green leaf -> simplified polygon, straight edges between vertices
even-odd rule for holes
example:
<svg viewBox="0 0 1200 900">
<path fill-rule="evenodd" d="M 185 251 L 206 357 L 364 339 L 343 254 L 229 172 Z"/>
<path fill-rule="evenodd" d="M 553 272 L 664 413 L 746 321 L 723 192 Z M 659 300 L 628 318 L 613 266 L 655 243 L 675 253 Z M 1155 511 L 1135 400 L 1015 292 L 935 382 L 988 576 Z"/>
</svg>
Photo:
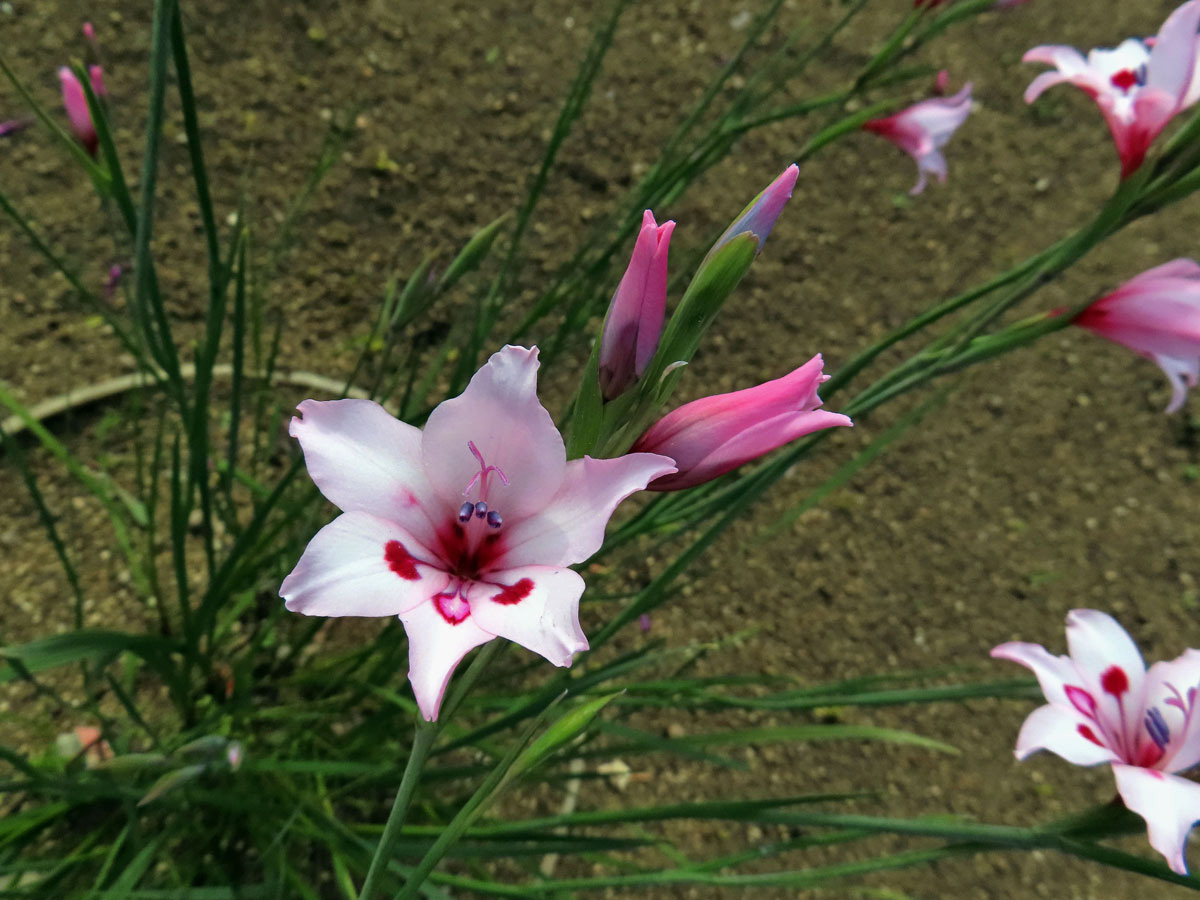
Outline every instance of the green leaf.
<svg viewBox="0 0 1200 900">
<path fill-rule="evenodd" d="M 138 802 L 139 807 L 144 806 L 194 780 L 206 771 L 207 764 L 194 764 L 164 774 L 157 779 L 147 792 Z"/>
<path fill-rule="evenodd" d="M 123 652 L 132 653 L 144 659 L 156 670 L 174 675 L 174 670 L 168 657 L 179 649 L 174 642 L 156 635 L 126 633 L 117 631 L 86 629 L 34 640 L 28 643 L 0 648 L 0 657 L 19 665 L 0 668 L 0 684 L 12 681 L 20 676 L 20 668 L 33 673 L 80 661 L 107 663 Z"/>
<path fill-rule="evenodd" d="M 454 259 L 438 281 L 437 290 L 443 292 L 458 282 L 461 278 L 480 265 L 490 252 L 493 244 L 502 227 L 508 220 L 511 214 L 505 213 L 481 229 L 471 238 Z"/>
<path fill-rule="evenodd" d="M 621 692 L 617 692 L 593 699 L 569 711 L 555 722 L 544 732 L 518 757 L 505 781 L 530 771 L 554 751 L 574 738 L 589 726 L 602 709 L 619 696 Z"/>
</svg>

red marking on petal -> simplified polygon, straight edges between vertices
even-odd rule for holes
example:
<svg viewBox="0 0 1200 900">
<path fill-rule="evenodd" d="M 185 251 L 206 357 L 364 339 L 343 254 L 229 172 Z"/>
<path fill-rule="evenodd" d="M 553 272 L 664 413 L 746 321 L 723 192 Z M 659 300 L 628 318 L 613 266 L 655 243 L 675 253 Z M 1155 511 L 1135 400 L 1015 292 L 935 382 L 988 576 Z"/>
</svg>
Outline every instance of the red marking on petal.
<svg viewBox="0 0 1200 900">
<path fill-rule="evenodd" d="M 434 596 L 433 601 L 436 609 L 445 621 L 452 625 L 458 625 L 470 616 L 470 603 L 458 594 L 438 594 Z"/>
<path fill-rule="evenodd" d="M 1140 83 L 1137 75 L 1132 69 L 1124 69 L 1112 75 L 1110 80 L 1113 86 L 1123 91 L 1127 91 Z"/>
<path fill-rule="evenodd" d="M 1140 746 L 1137 760 L 1134 764 L 1140 767 L 1149 769 L 1159 762 L 1164 754 L 1164 750 L 1152 742 Z"/>
<path fill-rule="evenodd" d="M 1100 747 L 1105 747 L 1105 745 L 1087 725 L 1081 724 L 1077 726 L 1077 730 L 1080 735 Z"/>
<path fill-rule="evenodd" d="M 1095 707 L 1095 702 L 1093 697 L 1085 690 L 1079 687 L 1071 685 L 1066 685 L 1065 690 L 1066 696 L 1075 708 L 1081 713 L 1089 717 L 1094 719 Z"/>
<path fill-rule="evenodd" d="M 417 569 L 417 563 L 402 543 L 396 540 L 391 540 L 385 546 L 385 558 L 390 569 L 397 575 L 406 580 L 420 580 L 420 575 Z"/>
<path fill-rule="evenodd" d="M 532 591 L 534 587 L 533 581 L 528 578 L 522 578 L 517 583 L 505 587 L 491 598 L 494 602 L 506 605 L 513 605 L 526 598 Z"/>
<path fill-rule="evenodd" d="M 1118 666 L 1114 666 L 1108 668 L 1101 676 L 1101 686 L 1106 693 L 1118 697 L 1129 690 L 1129 681 L 1125 672 Z"/>
</svg>

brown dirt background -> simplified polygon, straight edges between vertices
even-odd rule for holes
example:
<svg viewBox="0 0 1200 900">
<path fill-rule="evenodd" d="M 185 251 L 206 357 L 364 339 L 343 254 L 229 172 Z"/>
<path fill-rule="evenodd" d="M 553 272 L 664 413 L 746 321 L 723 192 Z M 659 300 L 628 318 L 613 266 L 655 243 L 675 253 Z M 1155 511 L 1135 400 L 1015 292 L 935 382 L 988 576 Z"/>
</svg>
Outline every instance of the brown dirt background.
<svg viewBox="0 0 1200 900">
<path fill-rule="evenodd" d="M 962 390 L 863 475 L 777 541 L 745 551 L 741 545 L 888 424 L 903 402 L 828 442 L 818 460 L 797 470 L 712 557 L 683 600 L 654 615 L 654 633 L 682 646 L 758 626 L 758 634 L 706 661 L 707 671 L 766 670 L 810 682 L 951 664 L 978 665 L 981 678 L 1018 674 L 985 658 L 993 644 L 1021 637 L 1061 649 L 1064 612 L 1087 605 L 1115 613 L 1154 659 L 1198 644 L 1197 443 L 1190 415 L 1163 417 L 1168 388 L 1156 367 L 1082 333 L 1068 332 L 967 374 Z M 245 192 L 261 220 L 277 221 L 315 156 L 329 113 L 355 107 L 363 126 L 304 218 L 302 241 L 270 295 L 288 317 L 284 356 L 292 366 L 343 374 L 391 272 L 409 272 L 428 251 L 459 246 L 477 227 L 518 204 L 601 7 L 564 1 L 423 4 L 414 0 L 288 3 L 218 1 L 185 7 L 220 216 Z M 1084 96 L 1057 88 L 1048 117 L 1030 114 L 1020 97 L 1034 70 L 1018 60 L 1034 43 L 1112 44 L 1127 34 L 1153 33 L 1173 2 L 1035 0 L 956 30 L 922 58 L 976 84 L 977 110 L 948 149 L 950 180 L 904 206 L 892 202 L 915 178 L 910 161 L 874 136 L 853 135 L 803 167 L 797 193 L 752 273 L 732 300 L 683 385 L 688 397 L 774 378 L 819 350 L 833 369 L 857 348 L 936 299 L 984 279 L 1081 223 L 1115 185 L 1116 157 L 1098 114 Z M 1028 703 L 989 703 L 852 712 L 850 720 L 911 729 L 963 748 L 957 758 L 873 745 L 765 747 L 747 754 L 748 773 L 713 773 L 668 760 L 644 794 L 666 800 L 877 788 L 883 801 L 860 809 L 897 815 L 950 811 L 1004 824 L 1046 820 L 1113 795 L 1108 772 L 1077 770 L 1049 756 L 1017 765 L 1010 750 Z M 530 243 L 535 272 L 564 257 L 578 231 L 648 164 L 671 124 L 740 40 L 735 24 L 751 2 L 636 3 L 624 22 L 587 112 L 564 150 Z M 0 377 L 30 403 L 130 368 L 72 304 L 67 290 L 9 225 L 0 228 Z M 149 4 L 14 1 L 0 8 L 3 53 L 48 105 L 56 102 L 55 66 L 83 52 L 77 25 L 90 16 L 98 26 L 122 145 L 134 160 L 141 128 Z M 1132 898 L 1184 896 L 1179 890 L 1053 856 L 990 855 L 870 880 L 916 898 Z M 87 184 L 35 130 L 0 144 L 0 185 L 97 284 L 115 257 Z M 0 640 L 19 641 L 68 623 L 65 585 L 19 479 L 6 467 L 0 495 Z M 677 247 L 696 247 L 790 160 L 813 126 L 800 121 L 754 133 L 673 207 L 655 212 L 678 220 Z M 1195 199 L 1122 233 L 1033 300 L 1030 311 L 1076 302 L 1174 256 L 1193 255 L 1200 211 Z M 161 179 L 160 274 L 185 333 L 199 321 L 204 302 L 201 242 L 177 111 L 171 110 Z M 39 458 L 48 500 L 83 559 L 95 617 L 119 616 L 127 589 L 103 539 L 101 510 Z M 832 68 L 812 72 L 813 87 L 851 71 L 872 39 L 906 10 L 908 0 L 882 1 L 836 43 Z M 96 416 L 83 415 L 56 427 L 78 453 L 120 453 L 119 442 L 96 435 Z M 735 828 L 677 832 L 689 853 L 764 838 Z M 830 20 L 836 4 L 799 0 L 784 5 L 783 27 Z M 0 709 L 12 723 L 54 731 L 6 699 Z M 656 897 L 743 897 L 739 891 L 679 889 Z M 373 167 L 382 149 L 399 169 L 386 176 Z M 16 114 L 16 98 L 4 88 L 2 109 Z M 656 727 L 694 725 L 667 715 Z"/>
</svg>

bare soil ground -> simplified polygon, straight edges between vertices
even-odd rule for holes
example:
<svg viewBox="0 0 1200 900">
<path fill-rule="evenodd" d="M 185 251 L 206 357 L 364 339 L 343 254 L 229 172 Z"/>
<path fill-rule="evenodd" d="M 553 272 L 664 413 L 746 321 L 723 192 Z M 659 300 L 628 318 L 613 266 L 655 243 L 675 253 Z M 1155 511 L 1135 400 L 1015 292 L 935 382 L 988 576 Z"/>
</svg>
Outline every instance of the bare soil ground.
<svg viewBox="0 0 1200 900">
<path fill-rule="evenodd" d="M 989 647 L 1017 637 L 1061 648 L 1064 612 L 1085 605 L 1115 613 L 1154 659 L 1197 645 L 1199 451 L 1193 418 L 1161 414 L 1169 392 L 1156 367 L 1073 330 L 968 374 L 950 401 L 845 490 L 769 544 L 743 544 L 891 422 L 903 403 L 837 436 L 713 553 L 683 600 L 654 615 L 653 632 L 681 645 L 759 627 L 757 634 L 705 661 L 708 671 L 766 670 L 816 682 L 884 671 L 966 664 L 997 678 L 1018 673 L 986 659 Z M 411 271 L 428 251 L 459 246 L 475 229 L 518 203 L 600 11 L 568 0 L 429 4 L 413 0 L 291 3 L 216 1 L 185 6 L 221 213 L 232 210 L 241 191 L 269 229 L 313 161 L 329 116 L 355 109 L 360 131 L 318 195 L 271 299 L 287 317 L 283 358 L 296 367 L 343 375 L 390 273 Z M 1080 224 L 1115 186 L 1116 158 L 1097 111 L 1083 95 L 1061 87 L 1038 116 L 1020 100 L 1033 69 L 1018 62 L 1027 47 L 1048 42 L 1088 47 L 1155 30 L 1173 2 L 1037 0 L 958 29 L 926 59 L 975 84 L 978 109 L 948 149 L 950 180 L 909 203 L 896 203 L 915 177 L 909 160 L 871 134 L 853 135 L 806 165 L 790 207 L 684 383 L 688 397 L 775 378 L 819 350 L 830 366 L 934 300 L 986 278 Z M 961 747 L 959 757 L 870 745 L 763 747 L 747 755 L 748 771 L 731 775 L 670 761 L 635 798 L 679 799 L 873 789 L 884 798 L 861 808 L 901 815 L 949 811 L 999 823 L 1043 821 L 1112 796 L 1111 776 L 1042 757 L 1018 766 L 1010 754 L 1026 702 L 856 711 L 853 720 L 914 730 Z M 625 20 L 592 101 L 551 181 L 532 245 L 536 270 L 561 260 L 582 228 L 647 165 L 674 119 L 736 46 L 749 1 L 636 3 Z M 30 403 L 131 369 L 14 229 L 0 227 L 0 377 Z M 82 53 L 78 23 L 95 19 L 122 145 L 136 153 L 144 94 L 148 4 L 15 1 L 0 8 L 4 55 L 50 105 L 55 102 L 55 66 Z M 1182 897 L 1183 891 L 1051 856 L 994 855 L 872 879 L 917 899 Z M 33 130 L 1 144 L 2 186 L 99 285 L 116 256 L 84 180 Z M 20 641 L 69 623 L 64 581 L 18 478 L 8 468 L 0 498 L 0 639 Z M 655 212 L 679 220 L 678 247 L 696 247 L 783 167 L 811 132 L 809 123 L 787 124 L 752 135 L 673 207 Z M 1077 302 L 1175 256 L 1195 255 L 1200 209 L 1195 199 L 1121 234 L 1037 297 L 1030 311 Z M 173 313 L 194 329 L 205 303 L 200 239 L 177 111 L 170 113 L 159 243 Z M 40 457 L 49 502 L 82 556 L 95 618 L 128 615 L 127 588 L 104 542 L 101 511 Z M 838 38 L 834 69 L 812 73 L 814 86 L 848 72 L 877 33 L 907 10 L 909 0 L 879 1 L 864 27 Z M 55 425 L 77 452 L 120 454 L 120 431 L 98 434 L 105 417 L 92 412 Z M 840 7 L 825 0 L 792 0 L 781 19 L 788 29 L 827 21 Z M 765 835 L 716 829 L 675 835 L 697 854 Z M 741 897 L 737 891 L 680 889 L 656 897 Z M 53 732 L 4 702 L 11 721 Z M 3 112 L 18 113 L 16 97 L 2 90 Z M 667 713 L 655 727 L 692 727 Z M 632 802 L 630 794 L 593 798 L 598 803 Z"/>
</svg>

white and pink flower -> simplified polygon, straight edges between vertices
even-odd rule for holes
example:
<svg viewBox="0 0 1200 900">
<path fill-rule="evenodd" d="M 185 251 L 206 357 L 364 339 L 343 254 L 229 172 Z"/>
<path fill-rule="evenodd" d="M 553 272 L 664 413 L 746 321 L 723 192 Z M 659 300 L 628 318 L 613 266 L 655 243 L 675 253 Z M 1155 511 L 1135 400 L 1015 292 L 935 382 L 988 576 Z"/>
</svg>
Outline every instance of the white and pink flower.
<svg viewBox="0 0 1200 900">
<path fill-rule="evenodd" d="M 1113 49 L 1095 48 L 1085 57 L 1073 47 L 1057 45 L 1038 46 L 1025 53 L 1024 61 L 1045 63 L 1055 68 L 1036 77 L 1025 92 L 1025 101 L 1031 103 L 1048 88 L 1061 83 L 1070 83 L 1087 92 L 1097 103 L 1112 135 L 1122 164 L 1122 179 L 1140 167 L 1151 144 L 1175 115 L 1196 101 L 1200 88 L 1193 89 L 1197 55 L 1197 31 L 1200 26 L 1200 0 L 1190 0 L 1176 9 L 1164 22 L 1156 38 L 1145 40 L 1129 38 Z"/>
<path fill-rule="evenodd" d="M 972 107 L 971 93 L 972 85 L 968 82 L 958 93 L 948 97 L 934 97 L 917 103 L 893 115 L 867 121 L 862 128 L 890 141 L 912 157 L 918 167 L 918 181 L 910 191 L 911 196 L 919 194 L 925 189 L 928 176 L 932 175 L 944 184 L 947 176 L 947 165 L 942 149 L 970 114 Z"/>
<path fill-rule="evenodd" d="M 1019 760 L 1045 749 L 1076 765 L 1110 764 L 1124 805 L 1146 820 L 1150 845 L 1164 856 L 1173 871 L 1186 875 L 1185 843 L 1192 826 L 1200 817 L 1200 785 L 1177 774 L 1200 764 L 1200 717 L 1197 713 L 1197 692 L 1200 687 L 1200 651 L 1189 649 L 1173 661 L 1156 663 L 1147 670 L 1135 643 L 1111 616 L 1095 610 L 1072 610 L 1067 617 L 1068 656 L 1054 656 L 1039 645 L 1012 641 L 992 649 L 991 656 L 1020 664 L 1034 671 L 1048 703 L 1028 715 L 1018 737 L 1015 754 Z"/>
<path fill-rule="evenodd" d="M 289 431 L 301 443 L 310 477 L 343 514 L 319 531 L 279 590 L 289 610 L 320 616 L 399 616 L 409 637 L 410 679 L 422 716 L 434 721 L 452 673 L 466 652 L 497 637 L 511 639 L 559 666 L 570 666 L 574 654 L 589 647 L 577 617 L 584 581 L 568 566 L 585 560 L 601 547 L 605 527 L 617 504 L 656 478 L 676 470 L 669 458 L 638 452 L 616 458 L 567 460 L 563 440 L 536 394 L 537 350 L 509 346 L 490 357 L 459 397 L 442 402 L 431 414 L 423 430 L 397 420 L 376 403 L 367 400 L 303 401 Z"/>
<path fill-rule="evenodd" d="M 1166 410 L 1170 414 L 1183 407 L 1189 387 L 1195 387 L 1200 379 L 1200 265 L 1193 260 L 1180 258 L 1143 272 L 1091 305 L 1074 319 L 1074 323 L 1152 360 L 1164 371 L 1172 387 L 1172 398 Z"/>
</svg>

